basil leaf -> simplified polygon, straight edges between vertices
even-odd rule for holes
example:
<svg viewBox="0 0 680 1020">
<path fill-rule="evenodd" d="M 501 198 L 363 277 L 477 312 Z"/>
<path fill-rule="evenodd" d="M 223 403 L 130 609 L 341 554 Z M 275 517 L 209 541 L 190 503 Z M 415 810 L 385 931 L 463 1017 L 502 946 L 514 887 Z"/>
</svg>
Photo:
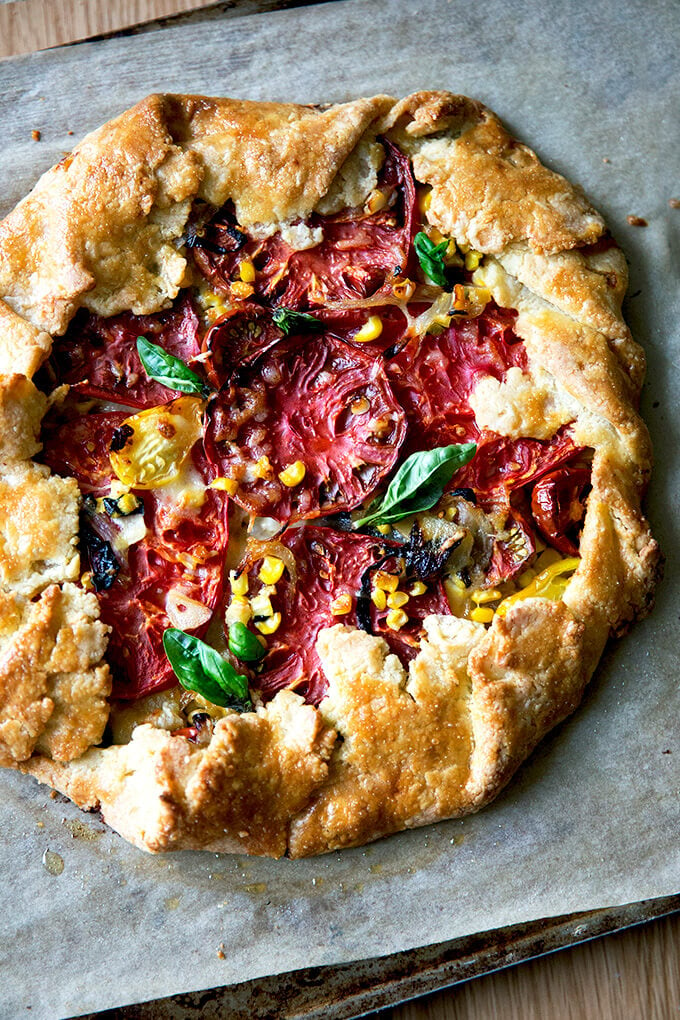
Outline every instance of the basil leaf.
<svg viewBox="0 0 680 1020">
<path fill-rule="evenodd" d="M 197 693 L 216 705 L 244 712 L 252 709 L 246 677 L 237 673 L 233 666 L 216 651 L 203 641 L 176 628 L 167 628 L 163 635 L 163 645 L 168 659 L 181 685 L 186 689 Z"/>
<path fill-rule="evenodd" d="M 424 274 L 433 284 L 448 289 L 448 282 L 443 259 L 449 244 L 448 240 L 444 240 L 437 245 L 423 232 L 419 232 L 414 239 L 414 247 Z"/>
<path fill-rule="evenodd" d="M 283 308 L 278 308 L 273 312 L 272 319 L 275 325 L 282 330 L 286 336 L 294 334 L 317 331 L 322 329 L 323 325 L 317 318 L 311 315 Z"/>
<path fill-rule="evenodd" d="M 230 651 L 239 659 L 245 662 L 257 662 L 266 654 L 266 650 L 254 634 L 239 620 L 230 625 L 228 643 Z"/>
<path fill-rule="evenodd" d="M 456 471 L 471 460 L 477 448 L 474 443 L 448 445 L 428 451 L 417 452 L 408 457 L 398 470 L 378 506 L 364 518 L 354 523 L 356 528 L 371 523 L 393 523 L 411 514 L 430 509 L 438 500 Z"/>
<path fill-rule="evenodd" d="M 184 393 L 195 393 L 207 397 L 211 391 L 208 385 L 180 359 L 170 354 L 158 345 L 152 343 L 142 336 L 137 337 L 137 350 L 143 366 L 148 376 L 155 381 L 171 389 Z"/>
</svg>

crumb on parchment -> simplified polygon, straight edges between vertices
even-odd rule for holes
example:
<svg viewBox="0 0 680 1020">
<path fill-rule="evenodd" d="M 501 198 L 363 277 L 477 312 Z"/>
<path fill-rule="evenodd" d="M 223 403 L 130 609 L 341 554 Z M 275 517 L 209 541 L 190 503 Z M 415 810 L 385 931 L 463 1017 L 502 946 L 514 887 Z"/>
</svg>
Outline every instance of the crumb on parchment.
<svg viewBox="0 0 680 1020">
<path fill-rule="evenodd" d="M 41 132 L 36 129 L 32 129 L 31 134 L 32 140 L 37 142 L 41 140 Z"/>
<path fill-rule="evenodd" d="M 644 227 L 648 226 L 647 220 L 641 217 L 633 215 L 627 215 L 627 221 L 631 226 Z"/>
</svg>

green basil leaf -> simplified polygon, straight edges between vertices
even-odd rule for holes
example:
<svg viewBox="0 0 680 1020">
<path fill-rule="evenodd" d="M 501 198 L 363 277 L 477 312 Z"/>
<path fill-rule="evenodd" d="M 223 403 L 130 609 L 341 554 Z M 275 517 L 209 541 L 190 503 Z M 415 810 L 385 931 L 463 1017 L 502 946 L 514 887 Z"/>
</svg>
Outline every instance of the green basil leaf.
<svg viewBox="0 0 680 1020">
<path fill-rule="evenodd" d="M 251 632 L 242 622 L 237 621 L 229 626 L 229 636 L 228 643 L 230 651 L 239 659 L 245 662 L 257 662 L 266 654 L 266 648 L 261 644 L 256 635 Z"/>
<path fill-rule="evenodd" d="M 323 323 L 315 317 L 311 315 L 283 308 L 278 308 L 273 312 L 272 319 L 275 325 L 282 330 L 286 336 L 294 334 L 317 331 L 323 329 Z"/>
<path fill-rule="evenodd" d="M 240 712 L 248 711 L 252 708 L 246 677 L 237 673 L 233 666 L 222 657 L 218 652 L 199 639 L 176 628 L 167 628 L 163 635 L 163 645 L 168 659 L 181 685 L 186 689 L 196 692 L 214 704 L 222 707 L 234 709 Z"/>
<path fill-rule="evenodd" d="M 355 523 L 355 528 L 378 522 L 383 523 L 393 523 L 411 514 L 428 510 L 437 502 L 456 471 L 471 460 L 477 448 L 474 443 L 448 445 L 428 451 L 416 452 L 407 458 L 396 473 L 382 499 L 368 515 Z"/>
<path fill-rule="evenodd" d="M 448 282 L 443 259 L 449 244 L 448 240 L 444 240 L 437 245 L 423 232 L 419 232 L 414 239 L 414 247 L 424 274 L 433 284 L 448 289 Z"/>
<path fill-rule="evenodd" d="M 211 391 L 208 385 L 180 359 L 170 354 L 158 345 L 152 343 L 143 336 L 137 336 L 137 350 L 143 366 L 148 376 L 155 381 L 171 389 L 184 393 L 195 393 L 207 398 Z"/>
</svg>

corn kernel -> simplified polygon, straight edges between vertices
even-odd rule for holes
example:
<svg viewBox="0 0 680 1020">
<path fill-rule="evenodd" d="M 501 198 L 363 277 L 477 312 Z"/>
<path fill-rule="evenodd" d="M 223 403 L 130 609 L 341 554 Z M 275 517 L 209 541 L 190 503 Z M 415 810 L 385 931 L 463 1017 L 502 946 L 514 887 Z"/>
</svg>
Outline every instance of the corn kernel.
<svg viewBox="0 0 680 1020">
<path fill-rule="evenodd" d="M 426 215 L 430 208 L 432 199 L 432 194 L 431 190 L 429 190 L 420 193 L 418 199 L 418 203 L 421 214 Z"/>
<path fill-rule="evenodd" d="M 225 476 L 221 476 L 216 478 L 211 482 L 209 487 L 221 491 L 225 491 L 228 495 L 233 496 L 236 492 L 238 488 L 238 482 L 234 479 Z"/>
<path fill-rule="evenodd" d="M 255 622 L 256 628 L 263 634 L 267 635 L 272 634 L 277 630 L 281 623 L 281 612 L 277 612 L 265 620 Z"/>
<path fill-rule="evenodd" d="M 456 576 L 450 578 L 450 583 L 456 588 L 460 590 L 465 590 L 466 586 L 463 580 L 460 577 Z"/>
<path fill-rule="evenodd" d="M 264 455 L 258 459 L 254 466 L 253 473 L 255 478 L 267 480 L 273 478 L 273 469 L 268 457 Z"/>
<path fill-rule="evenodd" d="M 390 525 L 384 524 L 380 525 L 377 525 L 376 528 L 380 534 L 385 535 L 389 534 L 392 530 Z"/>
<path fill-rule="evenodd" d="M 91 571 L 87 571 L 81 575 L 81 584 L 84 590 L 89 591 L 94 591 L 93 575 Z"/>
<path fill-rule="evenodd" d="M 419 596 L 424 594 L 427 590 L 427 586 L 424 582 L 420 581 L 416 581 L 413 585 L 410 590 L 410 596 Z"/>
<path fill-rule="evenodd" d="M 409 301 L 415 292 L 416 286 L 414 282 L 407 278 L 401 278 L 392 284 L 392 291 L 395 297 L 399 300 Z"/>
<path fill-rule="evenodd" d="M 243 572 L 237 577 L 236 571 L 230 571 L 230 584 L 232 595 L 239 596 L 243 596 L 247 595 L 249 587 L 249 581 L 247 573 Z"/>
<path fill-rule="evenodd" d="M 363 326 L 357 332 L 352 338 L 355 342 L 369 342 L 379 337 L 383 329 L 382 321 L 378 315 L 371 315 Z"/>
<path fill-rule="evenodd" d="M 258 576 L 266 585 L 275 585 L 281 577 L 283 573 L 285 565 L 283 560 L 278 557 L 272 556 L 265 556 L 261 565 Z"/>
<path fill-rule="evenodd" d="M 502 593 L 498 590 L 491 589 L 487 590 L 481 590 L 473 591 L 470 596 L 472 600 L 479 605 L 499 600 L 502 596 Z"/>
<path fill-rule="evenodd" d="M 269 617 L 273 615 L 273 609 L 270 598 L 270 597 L 261 593 L 251 598 L 250 603 L 254 616 L 259 617 Z"/>
<path fill-rule="evenodd" d="M 408 616 L 403 609 L 392 609 L 386 616 L 385 621 L 388 628 L 397 631 L 401 629 L 408 621 Z"/>
<path fill-rule="evenodd" d="M 389 592 L 394 592 L 398 588 L 399 580 L 398 576 L 380 570 L 376 572 L 373 583 L 374 587 Z"/>
<path fill-rule="evenodd" d="M 348 614 L 352 608 L 352 596 L 348 593 L 342 593 L 332 602 L 330 608 L 332 615 L 336 616 Z"/>
<path fill-rule="evenodd" d="M 255 268 L 252 261 L 247 258 L 242 260 L 239 266 L 239 271 L 240 279 L 243 283 L 250 284 L 254 283 L 256 276 Z"/>
<path fill-rule="evenodd" d="M 494 612 L 491 608 L 478 606 L 470 612 L 470 617 L 474 622 L 483 623 L 491 623 L 494 617 Z"/>
<path fill-rule="evenodd" d="M 253 286 L 241 280 L 235 281 L 230 284 L 230 289 L 232 297 L 239 299 L 246 299 L 252 295 L 254 291 Z"/>
<path fill-rule="evenodd" d="M 465 254 L 465 269 L 469 271 L 473 271 L 477 269 L 482 258 L 482 253 L 472 249 Z"/>
<path fill-rule="evenodd" d="M 381 210 L 386 206 L 388 199 L 388 195 L 379 189 L 374 189 L 369 195 L 364 206 L 365 212 L 371 215 Z"/>
<path fill-rule="evenodd" d="M 387 606 L 391 609 L 401 609 L 409 600 L 409 596 L 406 592 L 398 591 L 390 593 L 387 597 Z"/>
<path fill-rule="evenodd" d="M 228 627 L 237 622 L 247 625 L 252 618 L 253 614 L 251 606 L 245 597 L 235 596 L 232 599 L 225 613 L 225 622 Z"/>
<path fill-rule="evenodd" d="M 301 483 L 305 476 L 306 472 L 305 464 L 301 460 L 297 460 L 280 472 L 278 476 L 281 482 L 287 487 L 293 487 Z"/>
<path fill-rule="evenodd" d="M 371 600 L 378 610 L 383 610 L 387 608 L 387 594 L 381 589 L 374 589 L 371 595 Z"/>
<path fill-rule="evenodd" d="M 448 245 L 448 238 L 445 237 L 437 227 L 432 227 L 429 231 L 429 236 L 432 241 L 437 245 L 446 240 Z"/>
<path fill-rule="evenodd" d="M 366 396 L 362 395 L 352 400 L 350 406 L 350 410 L 353 415 L 365 414 L 370 408 L 370 402 Z"/>
</svg>

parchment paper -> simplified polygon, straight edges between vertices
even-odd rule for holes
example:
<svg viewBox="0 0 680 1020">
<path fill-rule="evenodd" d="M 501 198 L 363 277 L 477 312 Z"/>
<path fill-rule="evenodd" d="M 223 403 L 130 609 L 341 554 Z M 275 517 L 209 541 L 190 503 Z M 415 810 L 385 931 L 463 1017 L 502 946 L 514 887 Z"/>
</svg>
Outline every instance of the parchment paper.
<svg viewBox="0 0 680 1020">
<path fill-rule="evenodd" d="M 630 322 L 649 354 L 649 379 L 642 404 L 656 444 L 657 467 L 648 509 L 669 561 L 654 614 L 609 651 L 578 714 L 549 737 L 496 804 L 477 816 L 393 837 L 367 848 L 294 863 L 186 853 L 159 857 L 146 856 L 28 779 L 4 772 L 0 778 L 0 857 L 4 890 L 0 950 L 0 1013 L 4 1016 L 58 1017 L 307 966 L 383 954 L 538 917 L 670 894 L 680 887 L 680 744 L 678 740 L 678 428 L 680 335 L 677 310 L 680 216 L 667 202 L 678 196 L 678 6 L 663 2 L 541 3 L 489 0 L 484 5 L 426 0 L 416 3 L 346 2 L 183 27 L 41 54 L 0 64 L 2 131 L 0 205 L 5 213 L 37 177 L 80 136 L 151 91 L 189 91 L 278 100 L 337 101 L 381 91 L 403 94 L 419 87 L 444 87 L 483 99 L 551 165 L 582 184 L 631 258 Z M 59 853 L 66 862 L 62 875 L 50 875 L 40 862 L 46 849 Z M 627 225 L 628 213 L 647 218 L 647 229 Z M 31 129 L 42 131 L 41 143 L 31 141 Z"/>
</svg>

